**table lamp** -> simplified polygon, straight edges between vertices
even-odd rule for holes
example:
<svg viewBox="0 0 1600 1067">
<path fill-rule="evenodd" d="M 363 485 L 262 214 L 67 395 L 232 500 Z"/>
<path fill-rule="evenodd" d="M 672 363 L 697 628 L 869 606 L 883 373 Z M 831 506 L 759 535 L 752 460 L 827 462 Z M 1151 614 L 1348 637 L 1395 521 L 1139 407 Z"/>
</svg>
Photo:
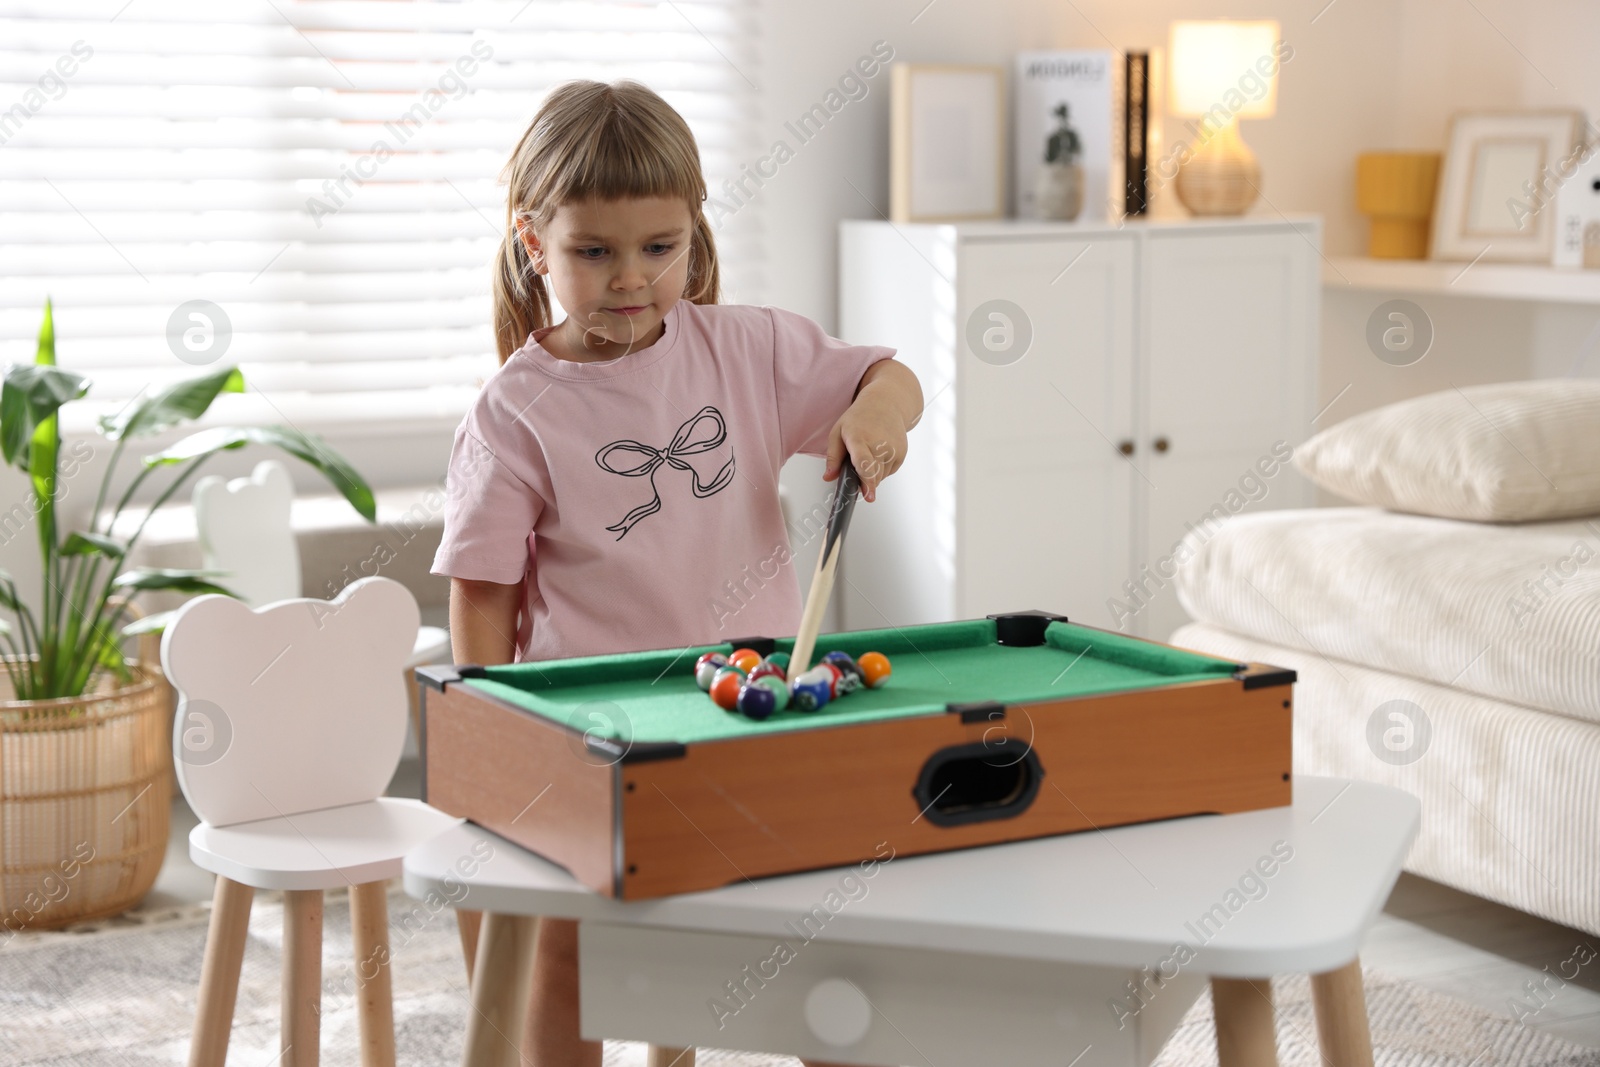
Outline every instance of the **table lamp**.
<svg viewBox="0 0 1600 1067">
<path fill-rule="evenodd" d="M 1177 21 L 1170 25 L 1170 109 L 1175 116 L 1199 118 L 1190 124 L 1192 154 L 1181 163 L 1175 185 L 1179 200 L 1195 215 L 1240 215 L 1253 203 L 1258 194 L 1261 167 L 1238 133 L 1239 119 L 1269 117 L 1275 112 L 1279 25 L 1276 21 Z"/>
</svg>

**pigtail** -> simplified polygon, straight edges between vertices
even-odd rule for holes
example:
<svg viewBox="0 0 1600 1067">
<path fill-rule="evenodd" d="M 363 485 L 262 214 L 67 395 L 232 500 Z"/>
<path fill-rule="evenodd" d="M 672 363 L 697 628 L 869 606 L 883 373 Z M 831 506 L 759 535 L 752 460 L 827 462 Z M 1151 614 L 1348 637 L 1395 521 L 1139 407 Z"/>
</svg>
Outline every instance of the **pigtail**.
<svg viewBox="0 0 1600 1067">
<path fill-rule="evenodd" d="M 514 221 L 510 221 L 497 253 L 492 280 L 493 324 L 499 363 L 503 365 L 511 353 L 522 347 L 530 333 L 551 324 L 552 314 L 550 301 L 542 276 L 535 271 L 527 250 L 517 234 Z"/>
<path fill-rule="evenodd" d="M 718 304 L 720 299 L 720 271 L 716 252 L 713 232 L 703 212 L 696 209 L 698 205 L 690 205 L 696 220 L 691 240 L 689 272 L 683 298 L 695 304 Z"/>
</svg>

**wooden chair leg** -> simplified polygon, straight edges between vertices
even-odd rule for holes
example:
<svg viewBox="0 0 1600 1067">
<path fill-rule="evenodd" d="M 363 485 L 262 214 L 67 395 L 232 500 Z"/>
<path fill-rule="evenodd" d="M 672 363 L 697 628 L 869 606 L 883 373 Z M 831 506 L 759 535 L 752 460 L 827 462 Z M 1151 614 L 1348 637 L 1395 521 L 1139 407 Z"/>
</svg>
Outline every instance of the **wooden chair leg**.
<svg viewBox="0 0 1600 1067">
<path fill-rule="evenodd" d="M 350 892 L 351 917 L 358 995 L 358 1010 L 362 1067 L 395 1067 L 396 1056 L 386 890 L 387 881 L 377 881 L 354 886 Z"/>
<path fill-rule="evenodd" d="M 224 1067 L 248 932 L 248 924 L 254 893 L 253 888 L 218 876 L 215 883 L 213 909 L 209 924 L 199 989 L 197 1012 L 188 1062 L 189 1067 Z"/>
<path fill-rule="evenodd" d="M 280 1053 L 281 1067 L 318 1067 L 320 1053 L 321 952 L 323 923 L 323 892 L 319 890 L 286 890 L 284 894 L 284 915 Z"/>
<path fill-rule="evenodd" d="M 458 929 L 470 987 L 477 953 L 482 916 L 481 911 L 457 909 L 456 914 Z"/>
<path fill-rule="evenodd" d="M 1216 1037 L 1220 1067 L 1278 1067 L 1270 979 L 1250 980 L 1214 978 L 1212 985 Z"/>
<path fill-rule="evenodd" d="M 696 1050 L 692 1048 L 686 1049 L 677 1049 L 650 1045 L 647 1051 L 647 1067 L 694 1067 Z"/>
<path fill-rule="evenodd" d="M 1359 959 L 1337 970 L 1312 976 L 1311 980 L 1318 1034 L 1325 1067 L 1373 1067 L 1374 1060 Z"/>
<path fill-rule="evenodd" d="M 534 948 L 538 924 L 537 918 L 484 911 L 472 979 L 472 1007 L 468 1020 L 462 1067 L 521 1067 L 520 1045 L 531 992 Z"/>
</svg>

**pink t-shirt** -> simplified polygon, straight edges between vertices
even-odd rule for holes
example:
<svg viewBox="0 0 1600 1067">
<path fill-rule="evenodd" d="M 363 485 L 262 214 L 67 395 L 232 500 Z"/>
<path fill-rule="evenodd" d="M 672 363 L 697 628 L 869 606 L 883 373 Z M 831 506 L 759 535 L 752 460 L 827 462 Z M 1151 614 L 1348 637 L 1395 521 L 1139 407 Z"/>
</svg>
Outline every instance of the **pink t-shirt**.
<svg viewBox="0 0 1600 1067">
<path fill-rule="evenodd" d="M 747 636 L 785 636 L 796 632 L 802 605 L 778 496 L 778 470 L 793 453 L 824 454 L 830 430 L 849 405 L 868 366 L 895 353 L 887 347 L 845 345 L 802 316 L 773 307 L 695 304 L 681 299 L 664 316 L 664 335 L 649 347 L 606 362 L 559 361 L 539 344 L 540 330 L 489 379 L 456 432 L 448 474 L 443 538 L 432 567 L 433 574 L 511 584 L 527 579 L 515 642 L 519 662 L 711 643 Z"/>
</svg>

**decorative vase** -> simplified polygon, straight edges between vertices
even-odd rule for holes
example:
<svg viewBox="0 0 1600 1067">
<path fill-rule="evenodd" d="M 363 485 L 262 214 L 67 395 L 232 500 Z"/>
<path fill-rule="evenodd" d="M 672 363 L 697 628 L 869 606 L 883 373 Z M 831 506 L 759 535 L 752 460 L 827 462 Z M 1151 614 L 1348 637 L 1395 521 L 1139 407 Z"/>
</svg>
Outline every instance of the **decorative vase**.
<svg viewBox="0 0 1600 1067">
<path fill-rule="evenodd" d="M 1069 221 L 1076 219 L 1082 208 L 1085 182 L 1084 169 L 1080 163 L 1046 163 L 1038 168 L 1035 189 L 1035 209 L 1037 216 L 1042 219 Z"/>
<path fill-rule="evenodd" d="M 1424 259 L 1428 257 L 1430 230 L 1441 159 L 1440 153 L 1385 153 L 1362 153 L 1357 160 L 1356 186 L 1358 209 L 1371 218 L 1368 256 L 1375 258 L 1406 259 Z"/>
<path fill-rule="evenodd" d="M 12 701 L 9 675 L 0 670 L 0 944 L 22 929 L 44 929 L 120 913 L 140 901 L 153 885 L 165 857 L 170 823 L 172 730 L 170 690 L 160 672 L 130 661 L 134 681 L 122 686 L 109 674 L 83 696 L 31 701 Z"/>
</svg>

